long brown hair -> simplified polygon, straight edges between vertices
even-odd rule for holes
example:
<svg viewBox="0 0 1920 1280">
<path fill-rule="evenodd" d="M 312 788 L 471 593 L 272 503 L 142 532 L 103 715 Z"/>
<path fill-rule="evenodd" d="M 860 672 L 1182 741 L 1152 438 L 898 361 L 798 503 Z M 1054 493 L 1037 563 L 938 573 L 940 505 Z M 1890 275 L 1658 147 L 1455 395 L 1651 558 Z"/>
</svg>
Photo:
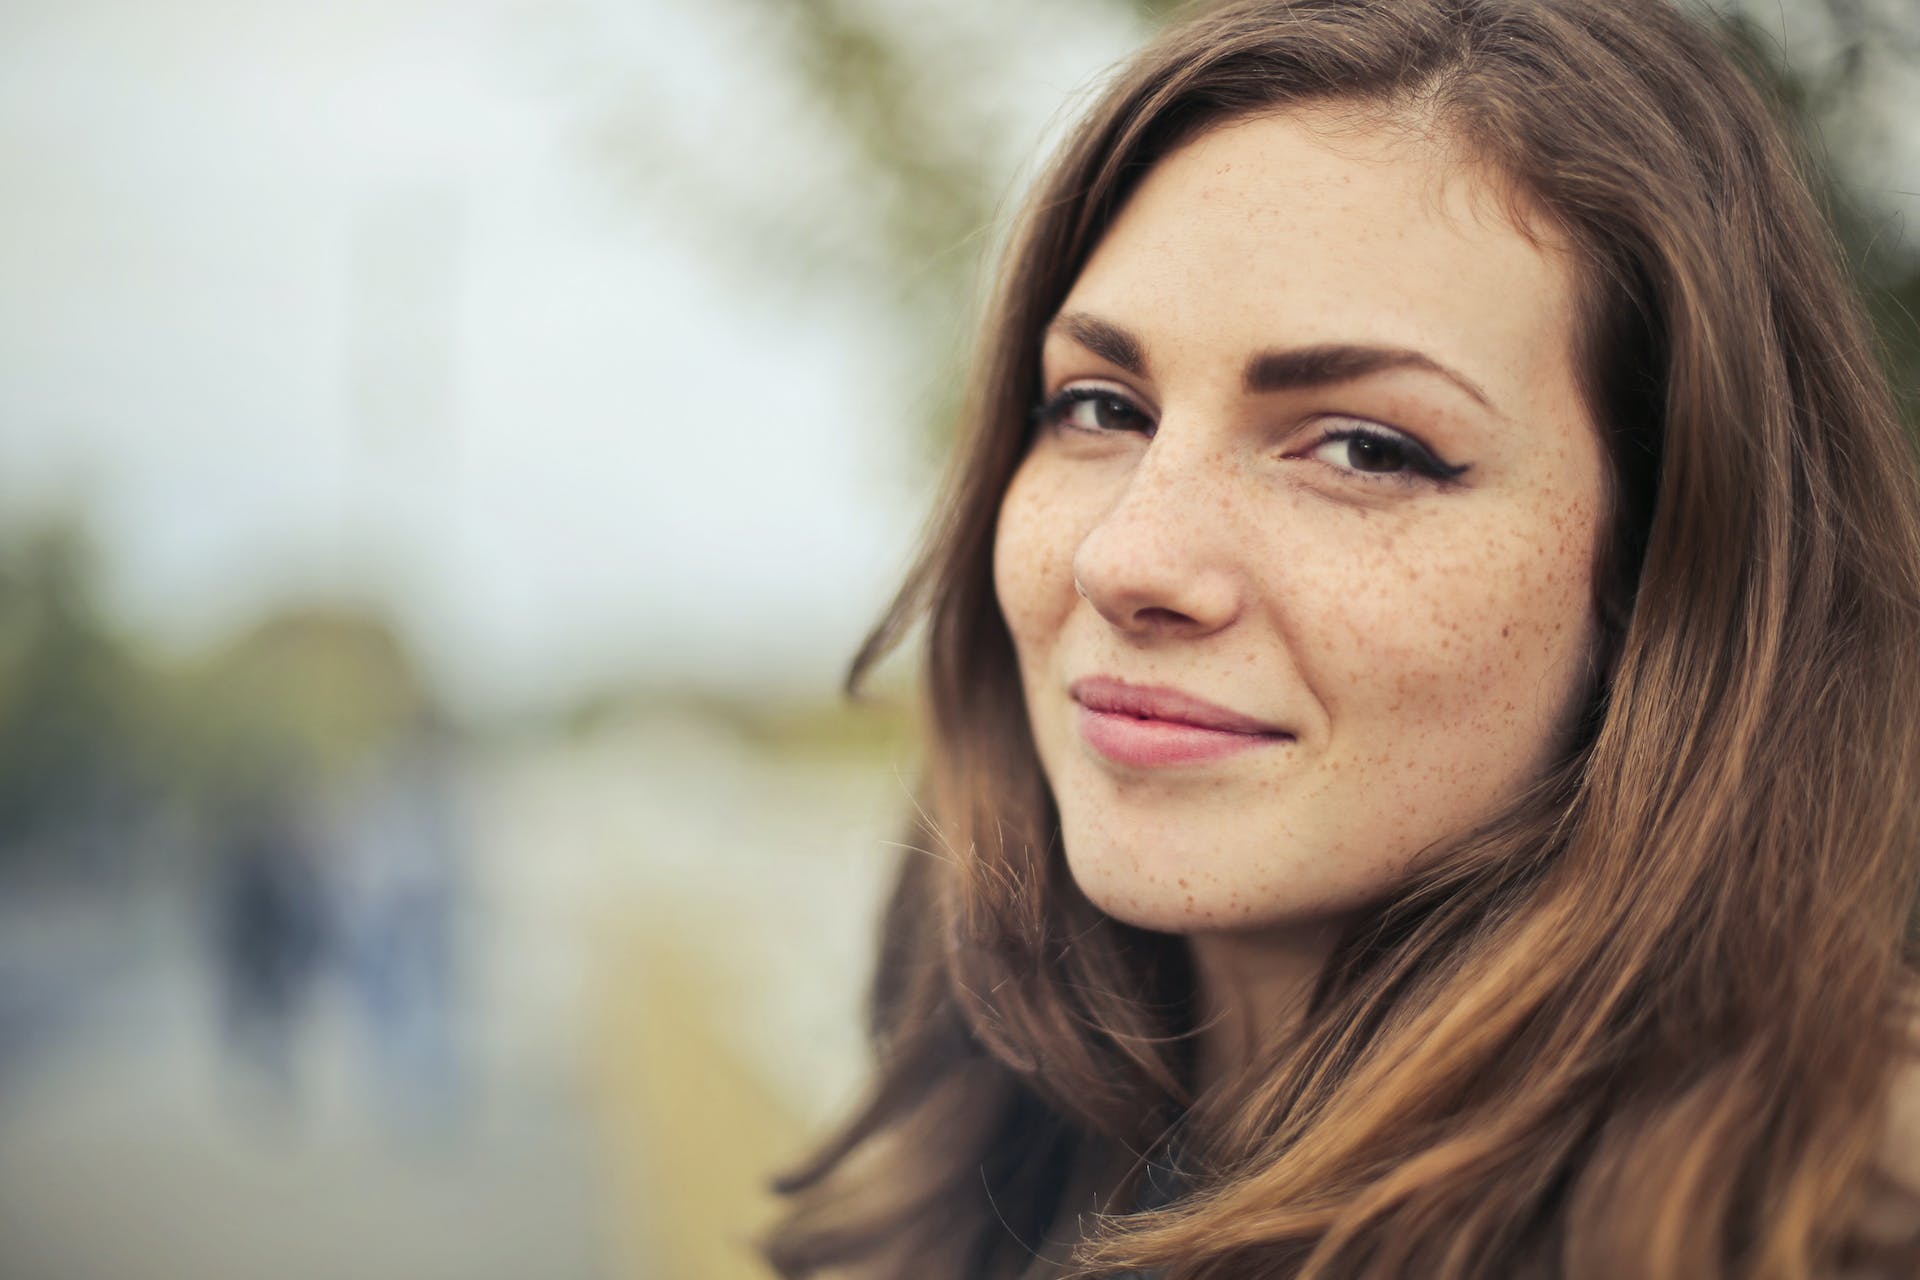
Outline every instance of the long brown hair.
<svg viewBox="0 0 1920 1280">
<path fill-rule="evenodd" d="M 1040 182 L 1019 225 L 981 335 L 965 435 L 925 552 L 854 664 L 851 683 L 923 620 L 928 739 L 920 815 L 885 924 L 870 1013 L 877 1071 L 847 1125 L 778 1185 L 794 1199 L 766 1252 L 790 1278 L 841 1267 L 928 1278 L 1152 1271 L 1163 1277 L 1805 1277 L 1868 1264 L 1854 1222 L 1908 1038 L 1920 856 L 1920 482 L 1863 319 L 1798 152 L 1768 97 L 1709 32 L 1661 0 L 1242 0 L 1170 29 L 1123 69 Z M 1573 751 L 1497 819 L 1435 851 L 1333 951 L 1299 1033 L 1229 1087 L 1194 1096 L 1193 974 L 1182 939 L 1123 926 L 1092 907 L 1067 874 L 990 571 L 997 507 L 1024 452 L 1043 330 L 1131 189 L 1162 155 L 1224 120 L 1336 99 L 1439 126 L 1499 171 L 1577 247 L 1583 269 L 1583 387 L 1609 446 L 1612 510 L 1594 588 L 1605 637 L 1590 708 Z M 1177 1127 L 1179 1196 L 1141 1206 L 1140 1171 Z"/>
</svg>

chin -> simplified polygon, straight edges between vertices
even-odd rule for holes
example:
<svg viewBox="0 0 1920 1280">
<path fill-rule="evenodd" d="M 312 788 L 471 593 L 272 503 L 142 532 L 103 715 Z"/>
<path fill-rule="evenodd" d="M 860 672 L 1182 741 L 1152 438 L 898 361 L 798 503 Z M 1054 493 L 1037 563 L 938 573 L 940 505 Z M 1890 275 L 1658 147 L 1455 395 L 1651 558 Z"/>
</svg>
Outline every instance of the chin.
<svg viewBox="0 0 1920 1280">
<path fill-rule="evenodd" d="M 1147 930 L 1181 934 L 1214 929 L 1259 927 L 1291 916 L 1286 904 L 1250 897 L 1239 877 L 1221 875 L 1217 858 L 1193 859 L 1162 847 L 1150 850 L 1075 842 L 1069 833 L 1065 838 L 1067 866 L 1077 885 L 1095 907 L 1116 920 Z"/>
<path fill-rule="evenodd" d="M 1217 844 L 1188 848 L 1162 842 L 1147 845 L 1078 838 L 1067 823 L 1062 832 L 1067 866 L 1077 886 L 1094 906 L 1117 921 L 1151 931 L 1183 934 L 1218 931 L 1254 931 L 1321 925 L 1360 910 L 1388 895 L 1394 878 L 1388 868 L 1341 868 L 1350 874 L 1328 877 L 1324 866 L 1316 876 L 1313 860 L 1287 859 L 1270 849 L 1225 851 Z"/>
</svg>

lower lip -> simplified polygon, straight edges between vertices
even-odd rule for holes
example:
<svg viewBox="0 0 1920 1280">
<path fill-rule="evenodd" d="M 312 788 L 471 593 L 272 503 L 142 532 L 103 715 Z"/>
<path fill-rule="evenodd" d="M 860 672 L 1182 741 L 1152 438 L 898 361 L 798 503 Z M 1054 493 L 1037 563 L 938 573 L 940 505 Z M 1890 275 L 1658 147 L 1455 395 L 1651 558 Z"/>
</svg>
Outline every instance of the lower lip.
<svg viewBox="0 0 1920 1280">
<path fill-rule="evenodd" d="M 1209 761 L 1261 747 L 1293 741 L 1291 735 L 1281 733 L 1259 734 L 1218 730 L 1172 721 L 1142 719 L 1130 715 L 1100 712 L 1081 706 L 1078 713 L 1081 735 L 1102 756 L 1119 764 L 1137 767 L 1158 767 Z"/>
</svg>

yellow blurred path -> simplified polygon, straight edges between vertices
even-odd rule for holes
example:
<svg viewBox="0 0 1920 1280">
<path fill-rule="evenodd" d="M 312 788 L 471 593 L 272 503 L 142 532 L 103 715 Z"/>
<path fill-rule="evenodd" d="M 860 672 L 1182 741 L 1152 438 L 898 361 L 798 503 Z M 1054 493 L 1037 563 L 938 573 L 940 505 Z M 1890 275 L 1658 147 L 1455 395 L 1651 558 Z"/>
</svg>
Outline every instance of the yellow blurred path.
<svg viewBox="0 0 1920 1280">
<path fill-rule="evenodd" d="M 770 1275 L 751 1243 L 771 1219 L 776 1201 L 767 1188 L 770 1172 L 795 1156 L 804 1141 L 802 1121 L 721 1031 L 722 1019 L 739 1016 L 740 1000 L 700 958 L 700 949 L 678 933 L 678 920 L 628 918 L 607 924 L 600 954 L 608 958 L 592 993 L 593 1064 L 611 1159 L 611 1188 L 619 1204 L 635 1210 L 617 1215 L 633 1280 L 762 1280 Z"/>
</svg>

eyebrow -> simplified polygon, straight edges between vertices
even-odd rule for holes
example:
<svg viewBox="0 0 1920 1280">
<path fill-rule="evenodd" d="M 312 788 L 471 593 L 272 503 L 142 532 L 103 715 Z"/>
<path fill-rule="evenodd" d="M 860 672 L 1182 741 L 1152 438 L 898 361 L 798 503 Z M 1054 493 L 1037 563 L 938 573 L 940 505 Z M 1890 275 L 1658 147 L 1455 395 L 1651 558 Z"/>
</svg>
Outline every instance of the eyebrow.
<svg viewBox="0 0 1920 1280">
<path fill-rule="evenodd" d="M 1068 312 L 1057 316 L 1048 327 L 1048 332 L 1058 332 L 1070 338 L 1097 356 L 1137 377 L 1147 377 L 1147 363 L 1144 348 L 1139 339 L 1128 331 L 1112 323 L 1086 313 Z"/>
<path fill-rule="evenodd" d="M 1445 378 L 1489 411 L 1500 413 L 1488 395 L 1471 379 L 1416 349 L 1382 345 L 1336 343 L 1258 352 L 1249 359 L 1242 374 L 1243 389 L 1253 395 L 1337 384 L 1396 369 L 1413 369 Z M 1064 335 L 1104 360 L 1139 378 L 1148 376 L 1146 349 L 1139 338 L 1124 328 L 1088 313 L 1068 312 L 1055 317 L 1047 331 Z"/>
</svg>

